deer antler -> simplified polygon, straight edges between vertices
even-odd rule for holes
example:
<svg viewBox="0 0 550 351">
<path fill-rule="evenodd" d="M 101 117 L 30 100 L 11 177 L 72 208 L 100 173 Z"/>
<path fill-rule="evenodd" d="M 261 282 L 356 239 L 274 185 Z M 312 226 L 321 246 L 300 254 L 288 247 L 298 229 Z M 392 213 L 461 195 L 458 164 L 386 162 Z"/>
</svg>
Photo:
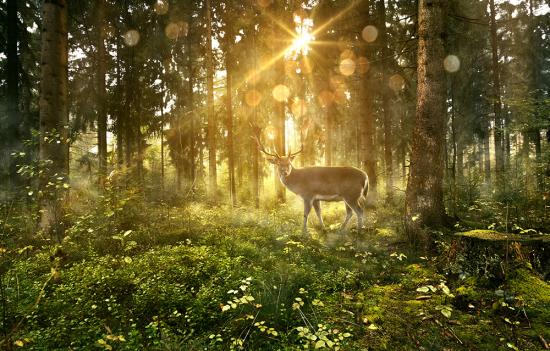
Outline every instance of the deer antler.
<svg viewBox="0 0 550 351">
<path fill-rule="evenodd" d="M 293 153 L 292 154 L 291 149 L 289 145 L 289 149 L 288 156 L 289 158 L 297 155 L 303 151 L 303 144 L 304 136 L 302 131 L 300 128 L 300 135 L 301 147 L 299 151 Z"/>
<path fill-rule="evenodd" d="M 277 158 L 281 158 L 281 157 L 275 150 L 275 154 L 268 152 L 260 140 L 260 134 L 261 128 L 258 126 L 252 123 L 250 123 L 250 125 L 254 133 L 252 137 L 256 142 L 258 146 L 259 151 L 269 156 Z"/>
</svg>

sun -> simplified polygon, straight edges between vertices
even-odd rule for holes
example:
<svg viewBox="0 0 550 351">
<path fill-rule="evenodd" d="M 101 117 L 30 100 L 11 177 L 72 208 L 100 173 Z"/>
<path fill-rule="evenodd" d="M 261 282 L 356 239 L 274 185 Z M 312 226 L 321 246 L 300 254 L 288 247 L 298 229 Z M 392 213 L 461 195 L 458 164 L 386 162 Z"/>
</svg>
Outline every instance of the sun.
<svg viewBox="0 0 550 351">
<path fill-rule="evenodd" d="M 310 45 L 315 39 L 315 38 L 312 32 L 313 24 L 313 20 L 309 18 L 303 18 L 299 15 L 294 15 L 295 30 L 296 34 L 293 41 L 288 50 L 286 55 L 288 58 L 295 59 L 300 55 L 304 56 L 308 55 L 311 49 Z"/>
</svg>

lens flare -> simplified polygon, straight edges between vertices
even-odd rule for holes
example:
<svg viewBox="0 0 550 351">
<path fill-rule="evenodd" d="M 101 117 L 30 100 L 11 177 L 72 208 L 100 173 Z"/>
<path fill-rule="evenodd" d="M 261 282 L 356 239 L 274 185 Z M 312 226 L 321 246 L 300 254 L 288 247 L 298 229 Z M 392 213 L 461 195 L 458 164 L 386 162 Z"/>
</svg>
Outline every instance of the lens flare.
<svg viewBox="0 0 550 351">
<path fill-rule="evenodd" d="M 291 105 L 291 110 L 292 114 L 296 117 L 300 117 L 304 116 L 307 112 L 307 107 L 305 101 L 302 100 L 298 98 L 297 97 Z"/>
<path fill-rule="evenodd" d="M 347 76 L 351 76 L 355 72 L 356 64 L 352 59 L 345 59 L 341 61 L 339 66 L 339 70 L 341 74 Z"/>
<path fill-rule="evenodd" d="M 370 43 L 375 41 L 376 40 L 378 35 L 378 31 L 376 27 L 372 25 L 367 25 L 362 31 L 362 37 L 365 41 Z"/>
<path fill-rule="evenodd" d="M 450 73 L 452 73 L 457 72 L 460 68 L 460 61 L 458 57 L 454 55 L 449 55 L 444 59 L 443 66 L 444 64 L 444 69 Z"/>
<path fill-rule="evenodd" d="M 357 70 L 359 74 L 365 74 L 369 71 L 370 67 L 370 63 L 366 57 L 365 57 L 362 56 L 358 58 L 357 63 Z"/>
<path fill-rule="evenodd" d="M 255 107 L 259 105 L 261 101 L 262 97 L 261 93 L 256 90 L 249 90 L 245 95 L 245 101 L 249 107 Z"/>
<path fill-rule="evenodd" d="M 402 76 L 398 74 L 393 74 L 389 79 L 388 86 L 389 84 L 390 89 L 391 89 L 396 92 L 403 90 L 405 86 L 405 82 L 403 77 Z"/>
<path fill-rule="evenodd" d="M 287 101 L 290 95 L 290 90 L 286 85 L 280 84 L 276 86 L 275 86 L 272 92 L 274 99 L 280 102 L 282 102 Z"/>
<path fill-rule="evenodd" d="M 169 6 L 169 5 L 167 2 L 160 0 L 156 2 L 154 6 L 154 10 L 157 14 L 158 15 L 164 15 L 168 12 Z"/>
<path fill-rule="evenodd" d="M 137 45 L 140 39 L 140 35 L 138 31 L 133 29 L 132 30 L 128 30 L 123 36 L 123 39 L 126 45 L 129 46 L 133 46 Z"/>
<path fill-rule="evenodd" d="M 177 24 L 175 23 L 169 23 L 165 28 L 165 33 L 166 37 L 172 40 L 178 39 L 177 38 L 179 34 L 179 28 Z"/>
<path fill-rule="evenodd" d="M 350 49 L 346 49 L 341 52 L 340 57 L 341 60 L 349 59 L 354 60 L 356 59 L 355 53 L 351 50 Z"/>
</svg>

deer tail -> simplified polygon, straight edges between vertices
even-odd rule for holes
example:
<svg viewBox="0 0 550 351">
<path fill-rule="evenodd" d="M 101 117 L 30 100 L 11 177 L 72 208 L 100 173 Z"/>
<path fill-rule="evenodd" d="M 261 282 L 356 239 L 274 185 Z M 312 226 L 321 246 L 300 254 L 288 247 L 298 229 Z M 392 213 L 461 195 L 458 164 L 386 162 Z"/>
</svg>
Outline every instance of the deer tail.
<svg viewBox="0 0 550 351">
<path fill-rule="evenodd" d="M 365 206 L 366 202 L 366 200 L 369 188 L 369 184 L 368 177 L 366 177 L 362 191 L 360 199 L 360 202 L 361 206 Z"/>
</svg>

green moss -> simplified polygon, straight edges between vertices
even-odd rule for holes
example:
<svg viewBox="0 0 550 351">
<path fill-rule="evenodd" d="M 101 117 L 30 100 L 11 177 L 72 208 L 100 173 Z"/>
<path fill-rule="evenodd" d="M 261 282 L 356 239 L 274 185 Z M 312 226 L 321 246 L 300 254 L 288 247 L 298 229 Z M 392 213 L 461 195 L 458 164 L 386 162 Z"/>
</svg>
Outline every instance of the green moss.
<svg viewBox="0 0 550 351">
<path fill-rule="evenodd" d="M 510 275 L 507 286 L 512 293 L 524 300 L 526 313 L 532 325 L 532 331 L 528 333 L 535 337 L 538 335 L 550 335 L 550 285 L 528 270 L 523 268 L 519 268 Z"/>
<path fill-rule="evenodd" d="M 540 302 L 542 304 L 546 304 L 550 309 L 550 285 L 526 269 L 521 268 L 516 270 L 511 276 L 509 282 L 509 286 L 511 290 L 527 299 Z"/>
<path fill-rule="evenodd" d="M 483 240 L 491 240 L 495 241 L 504 240 L 517 240 L 522 238 L 517 235 L 502 233 L 497 231 L 491 230 L 475 229 L 477 230 L 465 231 L 467 232 L 458 233 L 458 235 L 466 237 L 475 238 Z"/>
</svg>

